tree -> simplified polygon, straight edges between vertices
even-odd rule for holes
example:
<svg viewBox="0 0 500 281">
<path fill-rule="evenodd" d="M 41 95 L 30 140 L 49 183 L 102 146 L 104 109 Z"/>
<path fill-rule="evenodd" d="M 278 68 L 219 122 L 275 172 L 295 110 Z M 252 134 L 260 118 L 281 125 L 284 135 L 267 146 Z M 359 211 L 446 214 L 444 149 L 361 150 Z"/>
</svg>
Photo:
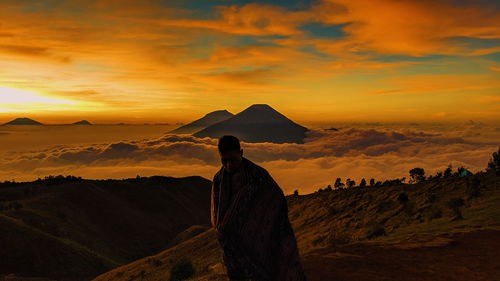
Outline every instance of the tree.
<svg viewBox="0 0 500 281">
<path fill-rule="evenodd" d="M 445 170 L 443 176 L 445 178 L 450 177 L 452 174 L 452 166 L 450 163 L 447 168 Z"/>
<path fill-rule="evenodd" d="M 341 178 L 337 178 L 334 184 L 334 187 L 337 189 L 342 188 L 344 187 L 344 183 L 341 182 Z"/>
<path fill-rule="evenodd" d="M 461 166 L 457 168 L 457 170 L 454 175 L 456 176 L 460 176 L 460 175 L 464 170 L 465 172 L 465 167 Z"/>
<path fill-rule="evenodd" d="M 375 184 L 375 180 L 376 179 L 372 178 L 370 180 L 370 186 L 374 186 Z"/>
<path fill-rule="evenodd" d="M 496 175 L 499 175 L 500 177 L 500 148 L 499 146 L 498 152 L 493 152 L 491 157 L 488 163 L 488 167 L 487 170 L 491 170 L 495 171 Z"/>
<path fill-rule="evenodd" d="M 421 182 L 425 180 L 425 172 L 423 168 L 414 168 L 409 171 L 409 174 L 411 178 L 411 182 L 413 183 L 417 183 Z"/>
<path fill-rule="evenodd" d="M 328 185 L 326 189 L 325 187 L 325 191 L 332 191 L 332 189 L 331 185 Z"/>
<path fill-rule="evenodd" d="M 299 196 L 299 194 L 298 190 L 295 190 L 293 194 L 295 196 Z"/>
<path fill-rule="evenodd" d="M 366 187 L 366 182 L 365 178 L 362 178 L 362 179 L 359 186 L 362 187 Z"/>
<path fill-rule="evenodd" d="M 352 188 L 355 184 L 355 181 L 348 178 L 347 180 L 346 178 L 346 185 L 348 188 Z"/>
</svg>

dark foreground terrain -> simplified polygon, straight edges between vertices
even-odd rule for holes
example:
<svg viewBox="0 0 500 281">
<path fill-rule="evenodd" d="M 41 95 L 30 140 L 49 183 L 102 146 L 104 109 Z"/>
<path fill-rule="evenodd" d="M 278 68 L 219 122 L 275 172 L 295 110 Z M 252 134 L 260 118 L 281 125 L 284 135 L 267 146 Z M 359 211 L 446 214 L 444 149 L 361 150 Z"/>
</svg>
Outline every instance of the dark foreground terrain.
<svg viewBox="0 0 500 281">
<path fill-rule="evenodd" d="M 116 281 L 149 280 L 227 280 L 214 230 L 208 226 L 210 181 L 197 177 L 180 179 L 168 178 L 143 178 L 136 181 L 113 181 L 106 183 L 65 183 L 47 188 L 44 196 L 35 196 L 29 199 L 12 188 L 0 190 L 3 206 L 12 203 L 16 194 L 23 207 L 0 212 L 0 224 L 2 232 L 0 249 L 6 258 L 0 261 L 0 268 L 6 280 L 112 280 Z M 312 194 L 288 196 L 289 214 L 297 239 L 305 270 L 309 280 L 343 280 L 347 281 L 372 280 L 437 280 L 499 280 L 500 268 L 498 261 L 500 245 L 500 178 L 493 173 L 482 172 L 475 175 L 434 179 L 418 183 L 368 187 L 316 192 Z M 46 279 L 20 279 L 15 276 L 38 276 Z M 37 220 L 30 219 L 28 214 L 37 215 Z M 106 207 L 106 201 L 113 202 L 113 207 Z M 105 264 L 100 267 L 87 267 L 94 264 Z M 63 210 L 64 216 L 56 215 Z"/>
<path fill-rule="evenodd" d="M 494 281 L 499 280 L 500 267 L 498 260 L 500 245 L 500 178 L 493 173 L 478 173 L 475 182 L 472 176 L 435 179 L 415 184 L 359 188 L 318 192 L 301 196 L 288 196 L 289 214 L 296 235 L 304 266 L 309 280 L 339 280 L 348 281 L 371 280 L 483 280 Z M 98 276 L 94 281 L 115 280 L 171 280 L 180 264 L 194 269 L 184 272 L 186 280 L 227 280 L 214 230 L 209 229 L 155 255 L 146 257 Z"/>
<path fill-rule="evenodd" d="M 304 257 L 304 266 L 310 281 L 327 281 L 331 280 L 344 281 L 364 280 L 369 281 L 419 281 L 424 280 L 443 281 L 447 280 L 462 281 L 489 281 L 500 280 L 500 265 L 499 261 L 500 249 L 500 231 L 492 230 L 475 231 L 445 235 L 433 236 L 412 240 L 392 245 L 363 243 L 335 247 L 315 251 Z"/>
</svg>

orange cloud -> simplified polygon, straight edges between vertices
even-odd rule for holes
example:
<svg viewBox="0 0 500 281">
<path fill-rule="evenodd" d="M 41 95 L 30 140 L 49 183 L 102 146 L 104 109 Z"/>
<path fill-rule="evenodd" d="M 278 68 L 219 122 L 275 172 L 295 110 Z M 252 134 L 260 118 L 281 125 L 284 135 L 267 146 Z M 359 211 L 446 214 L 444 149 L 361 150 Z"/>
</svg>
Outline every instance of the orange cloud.
<svg viewBox="0 0 500 281">
<path fill-rule="evenodd" d="M 408 0 L 399 1 L 389 0 L 374 0 L 358 1 L 336 0 L 326 0 L 314 9 L 320 15 L 322 22 L 330 24 L 347 24 L 343 30 L 350 35 L 343 42 L 348 43 L 347 48 L 355 48 L 361 51 L 373 51 L 383 54 L 399 54 L 419 56 L 430 54 L 466 54 L 472 51 L 465 46 L 459 46 L 450 42 L 449 37 L 500 38 L 500 14 L 491 12 L 488 8 L 477 5 L 456 5 L 449 1 L 430 1 Z M 339 13 L 329 13 L 330 5 L 346 7 Z"/>
<path fill-rule="evenodd" d="M 500 87 L 500 81 L 491 75 L 481 74 L 460 74 L 417 74 L 419 75 L 393 76 L 383 80 L 387 85 L 391 85 L 398 88 L 397 89 L 379 90 L 363 93 L 370 95 L 392 95 L 409 94 L 430 93 L 452 91 L 480 90 L 491 89 L 495 89 Z"/>
<path fill-rule="evenodd" d="M 410 93 L 426 93 L 430 91 L 491 90 L 498 86 L 495 80 L 454 76 L 404 77 L 398 73 L 400 67 L 433 63 L 435 61 L 376 61 L 372 58 L 378 54 L 428 55 L 433 54 L 478 55 L 498 51 L 498 47 L 480 47 L 453 41 L 450 37 L 498 38 L 498 13 L 484 8 L 481 4 L 455 5 L 447 1 L 396 1 L 384 0 L 364 1 L 324 0 L 298 11 L 275 5 L 253 3 L 245 5 L 222 5 L 214 10 L 214 19 L 195 19 L 196 14 L 186 9 L 168 7 L 164 1 L 71 0 L 52 5 L 41 2 L 32 2 L 14 1 L 0 3 L 0 39 L 0 82 L 2 86 L 34 89 L 50 95 L 100 103 L 103 115 L 114 116 L 119 112 L 134 112 L 138 118 L 155 118 L 159 115 L 185 119 L 205 111 L 208 105 L 224 103 L 235 106 L 252 103 L 257 95 L 265 103 L 280 103 L 307 111 L 314 117 L 348 118 L 353 116 L 372 117 L 401 106 L 382 96 Z M 312 22 L 328 25 L 342 24 L 345 37 L 316 37 L 305 30 L 302 25 Z M 386 100 L 376 112 L 364 110 L 373 100 L 363 98 L 365 106 L 356 95 L 362 91 Z M 397 78 L 374 81 L 369 75 L 391 75 Z M 444 78 L 460 79 L 454 85 L 449 81 L 437 81 Z M 477 65 L 486 62 L 470 57 L 469 61 Z M 481 95 L 494 95 L 487 91 Z M 77 93 L 98 93 L 89 95 Z"/>
<path fill-rule="evenodd" d="M 312 19 L 311 12 L 305 11 L 290 12 L 278 6 L 262 4 L 251 3 L 243 6 L 232 5 L 230 6 L 219 6 L 217 10 L 220 19 L 212 20 L 180 19 L 167 19 L 155 20 L 156 23 L 168 26 L 176 26 L 180 27 L 212 29 L 232 34 L 253 35 L 259 36 L 266 35 L 292 35 L 301 33 L 297 28 L 300 24 Z"/>
</svg>

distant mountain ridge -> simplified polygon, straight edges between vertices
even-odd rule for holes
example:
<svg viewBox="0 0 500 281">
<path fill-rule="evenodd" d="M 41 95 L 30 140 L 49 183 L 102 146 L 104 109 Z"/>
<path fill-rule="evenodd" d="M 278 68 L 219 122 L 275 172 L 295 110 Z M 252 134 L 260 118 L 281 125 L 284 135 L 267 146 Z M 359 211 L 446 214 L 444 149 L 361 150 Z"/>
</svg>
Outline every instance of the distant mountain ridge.
<svg viewBox="0 0 500 281">
<path fill-rule="evenodd" d="M 195 136 L 201 138 L 205 137 L 218 138 L 227 134 L 234 135 L 241 140 L 248 142 L 295 143 L 303 143 L 308 129 L 294 122 L 267 104 L 254 104 L 230 118 L 207 127 L 193 134 Z"/>
<path fill-rule="evenodd" d="M 17 118 L 4 124 L 5 125 L 43 125 L 43 124 L 39 122 L 29 118 Z"/>
<path fill-rule="evenodd" d="M 83 120 L 76 122 L 72 123 L 72 125 L 92 125 L 89 121 L 85 120 Z"/>
<path fill-rule="evenodd" d="M 207 114 L 203 117 L 192 122 L 170 131 L 170 133 L 183 134 L 191 134 L 217 123 L 228 119 L 234 116 L 234 115 L 226 110 L 217 110 Z"/>
</svg>

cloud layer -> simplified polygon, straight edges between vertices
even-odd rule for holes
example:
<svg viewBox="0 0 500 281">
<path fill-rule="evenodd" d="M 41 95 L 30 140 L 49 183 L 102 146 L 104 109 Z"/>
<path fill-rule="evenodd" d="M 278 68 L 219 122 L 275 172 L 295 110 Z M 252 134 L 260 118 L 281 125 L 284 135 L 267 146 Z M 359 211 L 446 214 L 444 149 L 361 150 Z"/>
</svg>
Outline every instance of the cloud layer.
<svg viewBox="0 0 500 281">
<path fill-rule="evenodd" d="M 415 167 L 424 167 L 430 174 L 443 169 L 450 163 L 456 167 L 462 165 L 475 172 L 484 169 L 491 153 L 497 149 L 500 143 L 491 141 L 489 133 L 498 135 L 497 130 L 472 121 L 459 129 L 438 133 L 439 129 L 423 131 L 413 128 L 399 129 L 379 127 L 350 127 L 342 128 L 337 131 L 323 130 L 311 130 L 305 144 L 242 143 L 245 157 L 267 168 L 286 192 L 290 193 L 295 189 L 308 193 L 332 183 L 336 177 L 349 178 L 359 181 L 363 177 L 381 180 L 407 176 L 408 170 Z M 7 180 L 11 178 L 29 180 L 51 174 L 70 174 L 91 178 L 116 178 L 133 177 L 138 174 L 144 176 L 158 175 L 181 176 L 200 175 L 210 179 L 220 167 L 220 160 L 217 153 L 217 140 L 208 138 L 202 139 L 187 135 L 168 135 L 158 138 L 115 142 L 108 144 L 80 145 L 59 145 L 47 149 L 4 154 L 4 160 L 0 166 L 0 179 Z"/>
</svg>

